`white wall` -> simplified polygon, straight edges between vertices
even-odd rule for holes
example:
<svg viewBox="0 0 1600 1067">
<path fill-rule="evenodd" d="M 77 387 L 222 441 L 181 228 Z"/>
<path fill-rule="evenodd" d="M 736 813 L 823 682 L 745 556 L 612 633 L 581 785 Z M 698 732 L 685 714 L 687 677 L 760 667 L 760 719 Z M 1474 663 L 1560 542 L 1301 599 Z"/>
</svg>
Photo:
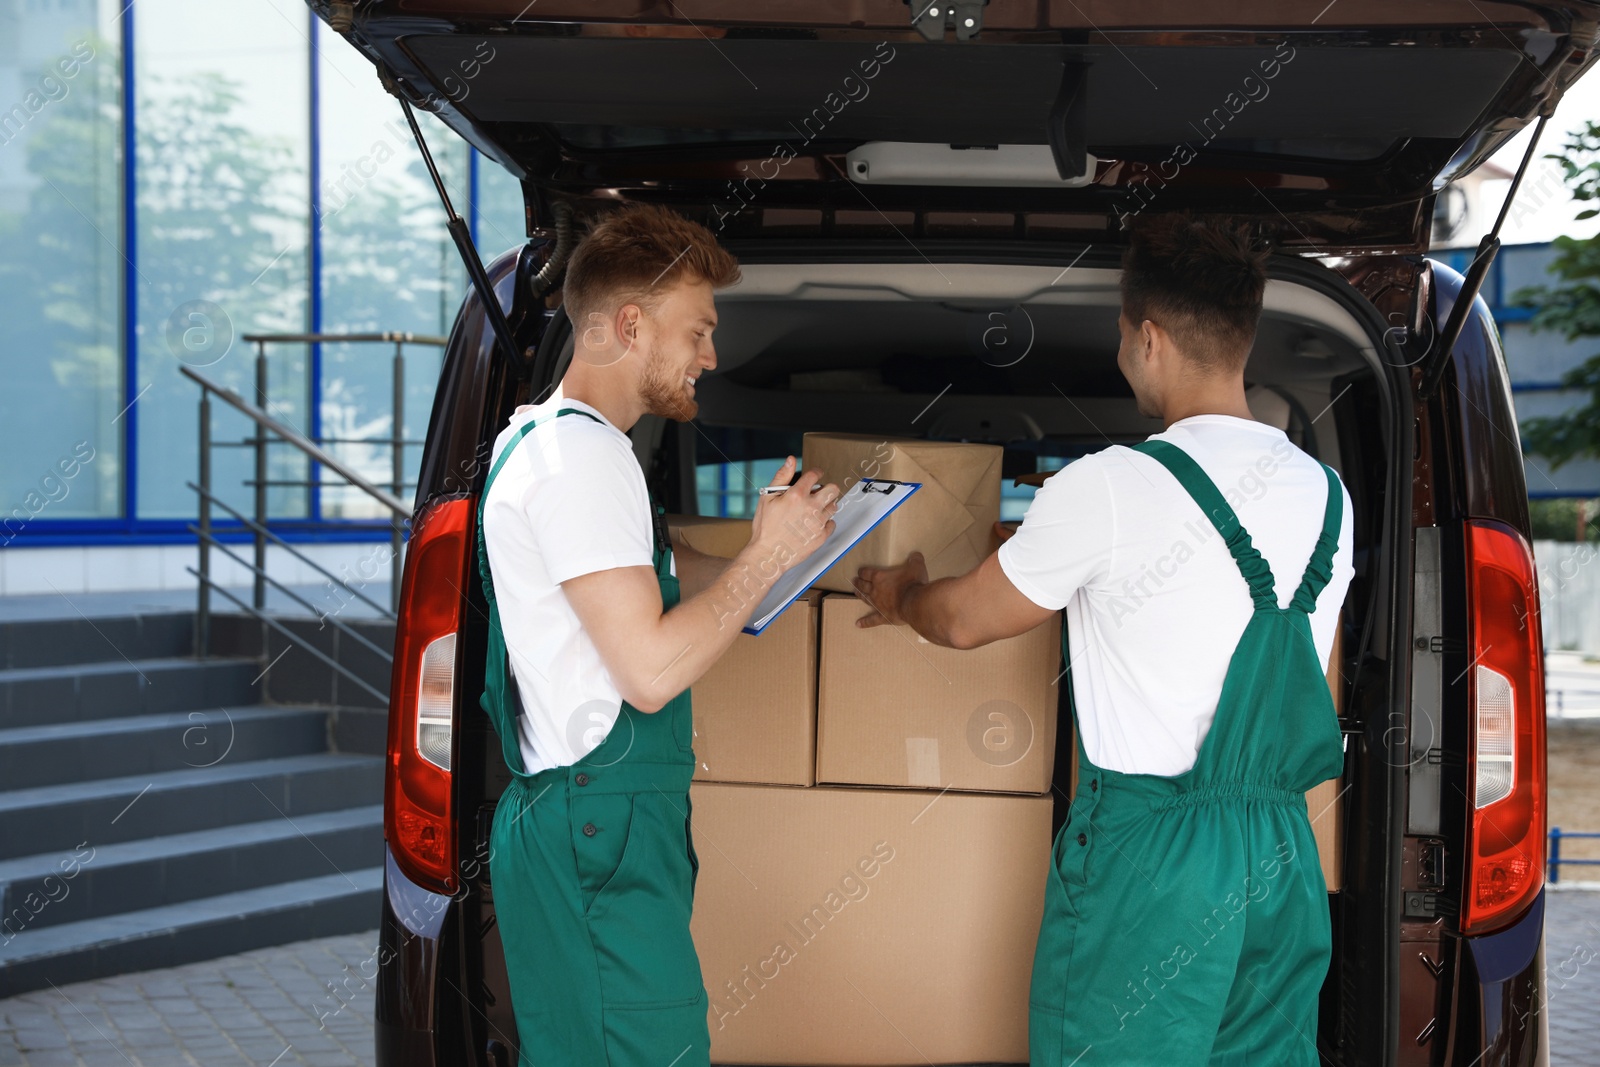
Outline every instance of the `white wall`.
<svg viewBox="0 0 1600 1067">
<path fill-rule="evenodd" d="M 198 551 L 194 545 L 142 545 L 51 548 L 24 548 L 13 546 L 0 550 L 0 596 L 195 589 L 196 579 L 185 570 L 198 566 Z M 385 543 L 316 544 L 295 546 L 320 565 L 352 582 L 364 581 L 387 584 L 390 573 L 390 547 Z M 268 545 L 267 573 L 280 582 L 297 586 L 319 586 L 327 579 L 276 545 Z M 227 586 L 249 586 L 253 580 L 251 573 L 214 548 L 210 557 L 213 579 Z M 227 546 L 244 559 L 253 560 L 253 545 Z"/>
<path fill-rule="evenodd" d="M 1533 545 L 1538 566 L 1543 635 L 1546 651 L 1575 650 L 1600 656 L 1600 545 L 1591 543 L 1536 541 Z"/>
</svg>

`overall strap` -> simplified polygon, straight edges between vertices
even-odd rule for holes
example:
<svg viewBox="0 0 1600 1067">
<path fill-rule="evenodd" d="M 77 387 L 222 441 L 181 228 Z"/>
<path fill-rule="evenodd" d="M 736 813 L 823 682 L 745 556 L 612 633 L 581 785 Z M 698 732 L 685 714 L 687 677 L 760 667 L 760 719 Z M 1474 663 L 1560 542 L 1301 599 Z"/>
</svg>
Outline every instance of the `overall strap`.
<svg viewBox="0 0 1600 1067">
<path fill-rule="evenodd" d="M 482 497 L 487 497 L 490 486 L 516 447 L 525 436 L 535 428 L 561 416 L 572 415 L 581 415 L 599 424 L 601 420 L 588 412 L 571 408 L 561 408 L 554 415 L 532 420 L 520 428 L 508 443 L 494 463 L 485 482 Z M 480 516 L 483 506 L 480 501 Z"/>
<path fill-rule="evenodd" d="M 676 580 L 672 570 L 672 552 L 670 539 L 667 533 L 664 519 L 665 509 L 651 502 L 652 515 L 653 547 L 652 561 L 658 581 Z"/>
<path fill-rule="evenodd" d="M 476 537 L 479 572 L 484 588 L 485 599 L 492 605 L 495 601 L 486 550 L 483 519 L 490 488 L 509 457 L 524 437 L 538 426 L 565 415 L 581 415 L 598 423 L 602 421 L 588 412 L 571 408 L 561 408 L 553 415 L 531 420 L 514 434 L 492 466 L 480 494 Z"/>
<path fill-rule="evenodd" d="M 1340 481 L 1334 470 L 1324 464 L 1328 485 L 1328 496 L 1325 508 L 1323 527 L 1312 553 L 1301 582 L 1290 605 L 1309 614 L 1315 610 L 1317 597 L 1332 577 L 1332 561 L 1337 548 L 1342 523 L 1343 501 Z"/>
<path fill-rule="evenodd" d="M 1251 539 L 1231 507 L 1212 481 L 1189 455 L 1176 446 L 1164 441 L 1148 440 L 1131 447 L 1157 460 L 1176 478 L 1221 535 L 1247 583 L 1257 608 L 1277 607 L 1274 579 L 1268 563 L 1253 546 Z"/>
</svg>

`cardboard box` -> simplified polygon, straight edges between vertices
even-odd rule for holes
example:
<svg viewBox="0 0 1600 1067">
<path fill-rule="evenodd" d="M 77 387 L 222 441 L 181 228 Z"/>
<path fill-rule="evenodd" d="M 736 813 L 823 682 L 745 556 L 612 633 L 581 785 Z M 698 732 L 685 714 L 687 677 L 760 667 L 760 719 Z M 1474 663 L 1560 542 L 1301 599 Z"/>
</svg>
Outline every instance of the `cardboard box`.
<svg viewBox="0 0 1600 1067">
<path fill-rule="evenodd" d="M 854 597 L 828 596 L 822 602 L 821 663 L 818 692 L 818 783 L 1040 794 L 1050 791 L 1056 742 L 1058 682 L 1061 670 L 1059 614 L 1027 634 L 963 652 L 928 643 L 906 626 L 860 629 L 854 621 L 871 609 Z"/>
<path fill-rule="evenodd" d="M 732 559 L 750 540 L 752 522 L 747 519 L 669 514 L 664 517 L 670 536 L 674 541 L 682 541 L 703 554 Z"/>
<path fill-rule="evenodd" d="M 740 634 L 719 661 L 691 689 L 696 780 L 811 786 L 815 780 L 816 694 L 820 593 L 809 593 L 794 602 L 759 635 Z"/>
<path fill-rule="evenodd" d="M 1308 811 L 1326 885 L 1330 893 L 1342 889 L 1342 867 L 1340 860 L 1343 850 L 1343 776 L 1318 785 L 1306 794 Z M 1336 711 L 1343 712 L 1344 686 L 1341 672 L 1343 621 L 1342 614 L 1329 663 L 1327 679 Z"/>
<path fill-rule="evenodd" d="M 912 550 L 923 552 L 931 579 L 970 572 L 993 548 L 993 524 L 999 518 L 1002 447 L 994 445 L 897 439 L 863 435 L 806 433 L 803 440 L 803 469 L 821 469 L 825 482 L 835 482 L 846 489 L 864 477 L 919 482 L 923 486 L 820 578 L 815 587 L 836 592 L 853 592 L 851 580 L 861 567 L 899 564 Z"/>
<path fill-rule="evenodd" d="M 1029 984 L 1051 851 L 1051 798 L 825 788 L 804 790 L 695 782 L 691 789 L 694 839 L 700 863 L 692 928 L 709 1002 L 712 1062 L 760 1065 L 887 1065 L 1026 1063 Z"/>
</svg>

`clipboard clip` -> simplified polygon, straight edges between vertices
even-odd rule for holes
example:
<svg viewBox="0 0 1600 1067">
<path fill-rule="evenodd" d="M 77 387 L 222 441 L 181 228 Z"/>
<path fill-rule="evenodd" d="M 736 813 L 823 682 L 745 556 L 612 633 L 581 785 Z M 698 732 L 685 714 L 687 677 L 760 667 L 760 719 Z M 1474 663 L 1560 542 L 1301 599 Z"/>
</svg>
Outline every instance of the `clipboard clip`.
<svg viewBox="0 0 1600 1067">
<path fill-rule="evenodd" d="M 865 478 L 861 479 L 862 493 L 879 493 L 885 495 L 892 495 L 895 487 L 904 484 L 898 481 Z"/>
</svg>

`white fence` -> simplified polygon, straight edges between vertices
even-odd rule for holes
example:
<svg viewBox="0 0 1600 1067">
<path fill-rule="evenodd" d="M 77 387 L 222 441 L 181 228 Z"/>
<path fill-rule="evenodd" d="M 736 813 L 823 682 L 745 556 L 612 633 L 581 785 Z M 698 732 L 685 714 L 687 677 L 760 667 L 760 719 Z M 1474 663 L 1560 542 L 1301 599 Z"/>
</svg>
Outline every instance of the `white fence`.
<svg viewBox="0 0 1600 1067">
<path fill-rule="evenodd" d="M 1543 636 L 1546 652 L 1546 678 L 1547 714 L 1552 718 L 1588 718 L 1600 716 L 1600 665 L 1585 660 L 1600 655 L 1600 544 L 1570 542 L 1536 541 L 1534 546 L 1539 578 Z"/>
<path fill-rule="evenodd" d="M 1544 643 L 1547 651 L 1576 651 L 1600 657 L 1600 547 L 1594 543 L 1536 541 L 1534 547 L 1538 570 Z"/>
</svg>

